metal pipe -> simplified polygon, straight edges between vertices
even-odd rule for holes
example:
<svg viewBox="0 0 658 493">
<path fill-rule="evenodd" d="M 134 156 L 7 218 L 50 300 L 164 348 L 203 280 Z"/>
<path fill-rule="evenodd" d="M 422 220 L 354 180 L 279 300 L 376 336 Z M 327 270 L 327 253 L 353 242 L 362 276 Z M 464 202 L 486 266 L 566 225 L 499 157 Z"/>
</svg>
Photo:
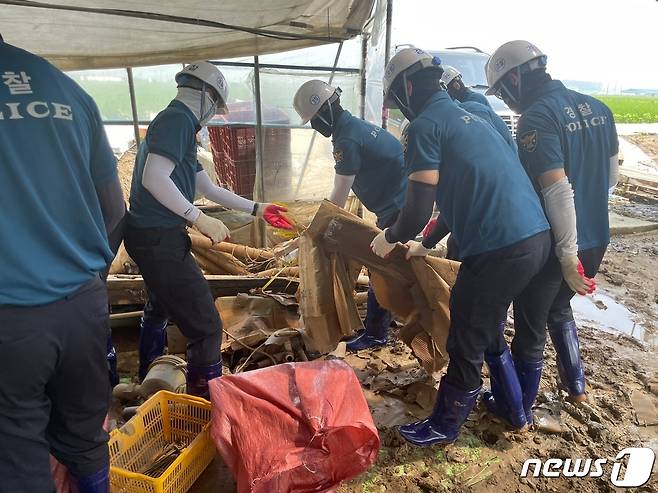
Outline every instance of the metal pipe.
<svg viewBox="0 0 658 493">
<path fill-rule="evenodd" d="M 342 68 L 326 66 L 301 65 L 283 64 L 261 63 L 259 68 L 266 69 L 301 70 L 302 71 L 321 71 L 328 72 L 333 71 L 343 73 L 358 74 L 361 70 L 357 68 Z M 254 64 L 250 62 L 217 61 L 211 61 L 212 64 L 219 66 L 236 67 L 253 68 Z"/>
<path fill-rule="evenodd" d="M 132 68 L 126 68 L 128 80 L 129 89 L 131 106 L 133 122 L 132 120 L 136 145 L 139 147 L 140 143 L 139 126 L 139 121 L 138 117 L 136 100 Z"/>
<path fill-rule="evenodd" d="M 309 127 L 302 125 L 280 124 L 275 123 L 263 123 L 262 128 L 273 128 L 296 129 L 305 129 Z M 103 124 L 107 125 L 128 126 L 132 126 L 134 121 L 128 120 L 103 120 Z M 212 121 L 207 124 L 208 127 L 214 126 L 218 127 L 229 126 L 234 126 L 235 123 L 223 121 Z M 254 121 L 241 121 L 239 125 L 256 125 L 255 118 Z M 149 125 L 152 120 L 139 120 L 138 125 Z"/>
<path fill-rule="evenodd" d="M 362 36 L 361 56 L 362 54 L 361 63 L 361 67 L 360 74 L 361 78 L 360 91 L 360 118 L 365 120 L 366 98 L 367 82 L 366 73 L 367 51 L 367 47 L 369 35 L 365 33 Z"/>
<path fill-rule="evenodd" d="M 385 49 L 385 59 L 384 61 L 386 67 L 390 59 L 391 41 L 392 20 L 393 10 L 393 0 L 387 0 L 386 19 Z M 387 129 L 388 113 L 382 108 L 382 128 Z"/>
<path fill-rule="evenodd" d="M 317 132 L 314 131 L 311 138 L 300 174 L 297 185 L 295 191 L 295 196 L 297 196 L 301 187 L 302 182 L 307 168 L 308 163 L 314 144 L 316 138 Z M 335 73 L 335 69 L 339 60 L 343 45 L 343 42 L 341 41 L 338 46 L 337 52 L 335 58 L 333 66 L 332 71 L 329 78 L 328 84 L 332 83 Z"/>
<path fill-rule="evenodd" d="M 254 88 L 256 116 L 256 173 L 254 187 L 254 199 L 259 202 L 265 201 L 264 192 L 264 174 L 263 151 L 263 137 L 261 97 L 260 74 L 259 57 L 254 55 Z M 267 240 L 265 222 L 261 219 L 257 219 L 257 233 L 256 244 L 260 247 L 267 247 Z"/>
</svg>

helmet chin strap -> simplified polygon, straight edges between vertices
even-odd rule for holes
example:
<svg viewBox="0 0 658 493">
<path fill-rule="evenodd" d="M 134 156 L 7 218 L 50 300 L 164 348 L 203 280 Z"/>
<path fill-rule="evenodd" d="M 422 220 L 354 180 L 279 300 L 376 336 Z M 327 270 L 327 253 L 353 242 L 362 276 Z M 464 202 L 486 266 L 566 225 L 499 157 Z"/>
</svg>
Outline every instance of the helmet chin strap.
<svg viewBox="0 0 658 493">
<path fill-rule="evenodd" d="M 327 104 L 329 112 L 329 120 L 331 121 L 328 121 L 322 116 L 320 112 L 316 115 L 317 118 L 322 121 L 326 125 L 331 128 L 333 127 L 334 121 L 333 109 L 331 104 Z"/>
<path fill-rule="evenodd" d="M 214 115 L 216 108 L 216 104 L 208 94 L 207 87 L 205 81 L 202 85 L 201 93 L 200 110 L 200 118 L 199 118 L 201 126 L 204 126 Z M 208 112 L 204 111 L 207 104 L 208 106 Z"/>
<path fill-rule="evenodd" d="M 522 87 L 521 70 L 520 66 L 515 68 L 518 82 L 518 87 L 510 89 L 506 81 L 507 75 L 503 79 L 500 86 L 502 91 L 506 94 L 507 98 L 515 104 L 518 105 L 520 104 L 522 95 Z"/>
<path fill-rule="evenodd" d="M 402 72 L 402 86 L 403 86 L 405 102 L 402 102 L 397 93 L 393 90 L 393 96 L 399 107 L 402 112 L 407 119 L 410 120 L 416 117 L 415 111 L 411 107 L 410 96 L 408 92 L 407 85 L 407 81 L 406 72 Z"/>
<path fill-rule="evenodd" d="M 332 105 L 331 103 L 328 103 L 329 117 L 329 121 L 319 112 L 312 118 L 311 123 L 312 128 L 316 130 L 326 137 L 330 137 L 332 135 L 334 122 L 335 120 Z M 318 121 L 322 123 L 322 124 L 313 123 Z"/>
</svg>

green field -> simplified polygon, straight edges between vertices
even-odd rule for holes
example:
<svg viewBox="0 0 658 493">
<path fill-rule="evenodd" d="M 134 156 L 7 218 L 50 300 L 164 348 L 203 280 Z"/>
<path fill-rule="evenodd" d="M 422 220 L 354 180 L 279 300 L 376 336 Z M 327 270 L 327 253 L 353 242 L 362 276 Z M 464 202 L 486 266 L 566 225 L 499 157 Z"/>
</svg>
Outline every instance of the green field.
<svg viewBox="0 0 658 493">
<path fill-rule="evenodd" d="M 658 96 L 596 96 L 596 98 L 602 101 L 609 106 L 613 113 L 616 123 L 654 123 L 658 122 Z"/>
<path fill-rule="evenodd" d="M 100 110 L 103 120 L 132 120 L 129 91 L 127 80 L 95 80 L 83 79 L 76 74 L 74 78 L 94 99 Z M 306 77 L 295 77 L 264 72 L 261 76 L 262 97 L 264 109 L 271 106 L 287 112 L 291 122 L 296 123 L 300 120 L 292 108 L 293 97 L 297 89 Z M 135 89 L 139 120 L 150 120 L 176 96 L 175 82 L 135 79 Z M 358 111 L 358 100 L 355 88 L 358 81 L 356 77 L 345 77 L 338 75 L 335 82 L 346 90 L 341 99 L 344 106 L 354 112 Z M 231 81 L 229 102 L 253 100 L 251 81 L 242 79 Z"/>
</svg>

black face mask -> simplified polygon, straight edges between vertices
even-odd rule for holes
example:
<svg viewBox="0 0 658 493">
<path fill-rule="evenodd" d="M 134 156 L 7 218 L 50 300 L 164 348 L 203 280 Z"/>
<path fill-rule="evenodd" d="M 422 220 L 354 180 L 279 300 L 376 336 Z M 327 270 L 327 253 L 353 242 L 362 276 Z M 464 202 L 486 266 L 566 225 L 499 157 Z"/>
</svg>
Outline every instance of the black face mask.
<svg viewBox="0 0 658 493">
<path fill-rule="evenodd" d="M 410 105 L 406 105 L 407 98 L 402 85 L 393 92 L 399 100 L 398 103 L 399 108 L 403 115 L 410 121 L 416 118 L 421 113 L 430 97 L 441 89 L 425 84 L 415 83 L 412 88 L 412 93 L 408 100 Z"/>
<path fill-rule="evenodd" d="M 401 112 L 407 120 L 411 121 L 417 116 L 411 108 L 407 106 L 407 97 L 401 84 L 398 88 L 392 90 L 397 100 L 398 107 Z"/>
<path fill-rule="evenodd" d="M 310 120 L 310 124 L 311 122 L 311 127 L 325 137 L 331 137 L 333 128 L 320 118 L 316 117 Z"/>
<path fill-rule="evenodd" d="M 465 95 L 466 95 L 466 87 L 462 84 L 458 84 L 455 83 L 451 84 L 448 91 L 451 97 L 456 100 L 461 101 L 463 100 Z"/>
</svg>

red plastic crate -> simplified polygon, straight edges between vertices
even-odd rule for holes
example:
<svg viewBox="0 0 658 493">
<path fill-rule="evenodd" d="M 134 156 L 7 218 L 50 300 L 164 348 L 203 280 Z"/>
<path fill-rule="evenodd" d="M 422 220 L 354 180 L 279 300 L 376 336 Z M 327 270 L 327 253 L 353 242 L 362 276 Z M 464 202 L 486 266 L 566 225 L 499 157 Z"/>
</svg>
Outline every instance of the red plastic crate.
<svg viewBox="0 0 658 493">
<path fill-rule="evenodd" d="M 221 127 L 209 127 L 209 133 L 212 149 L 213 159 L 218 179 L 221 185 L 244 197 L 252 199 L 255 179 L 255 163 L 256 159 L 255 128 L 251 126 L 225 126 Z"/>
<path fill-rule="evenodd" d="M 219 127 L 209 127 L 209 132 L 215 168 L 220 185 L 225 187 L 242 196 L 252 199 L 256 172 L 256 148 L 255 127 L 251 125 L 232 125 Z M 290 143 L 291 139 L 290 130 L 285 128 L 264 128 L 263 136 L 264 161 L 273 167 L 278 168 L 290 166 Z"/>
</svg>

